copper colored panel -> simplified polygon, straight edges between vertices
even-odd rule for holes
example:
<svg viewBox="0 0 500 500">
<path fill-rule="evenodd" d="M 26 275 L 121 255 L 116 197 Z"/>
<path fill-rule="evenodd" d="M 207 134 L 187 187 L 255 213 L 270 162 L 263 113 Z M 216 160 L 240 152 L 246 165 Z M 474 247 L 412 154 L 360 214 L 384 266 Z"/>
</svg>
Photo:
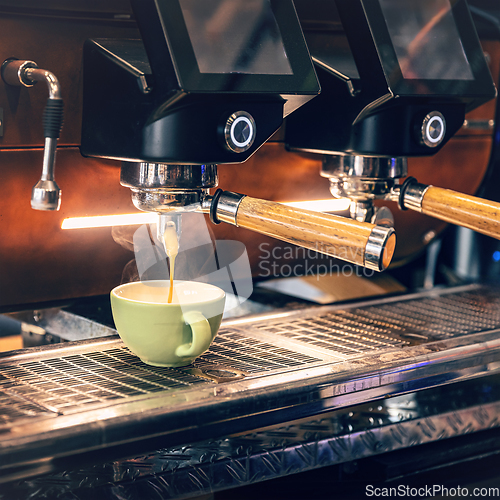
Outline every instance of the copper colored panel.
<svg viewBox="0 0 500 500">
<path fill-rule="evenodd" d="M 0 18 L 0 64 L 8 58 L 27 59 L 35 62 L 38 66 L 55 74 L 61 85 L 61 91 L 65 106 L 65 118 L 60 140 L 60 144 L 71 145 L 80 145 L 82 96 L 82 62 L 83 44 L 87 38 L 140 38 L 138 31 L 131 22 L 103 22 L 90 19 L 38 17 L 2 14 Z M 47 86 L 38 82 L 33 88 L 9 87 L 0 81 L 0 107 L 4 109 L 4 136 L 0 138 L 0 148 L 39 146 L 43 145 L 42 117 L 48 94 Z"/>
<path fill-rule="evenodd" d="M 62 231 L 60 226 L 63 219 L 68 217 L 135 212 L 128 189 L 119 185 L 119 163 L 82 158 L 77 149 L 63 148 L 58 151 L 56 176 L 63 193 L 61 212 L 39 212 L 31 210 L 29 201 L 32 186 L 39 177 L 42 158 L 42 150 L 2 151 L 0 156 L 4 193 L 0 200 L 0 222 L 2 229 L 2 238 L 0 246 L 0 306 L 106 293 L 120 281 L 125 266 L 133 257 L 133 253 L 124 249 L 113 241 L 110 228 Z M 278 201 L 286 201 L 329 198 L 328 181 L 319 176 L 319 158 L 290 154 L 280 143 L 272 143 L 265 146 L 244 165 L 229 165 L 220 167 L 220 186 L 225 189 L 246 193 L 252 196 Z M 490 144 L 488 138 L 456 138 L 436 157 L 412 161 L 408 170 L 421 181 L 473 194 L 482 179 L 487 164 Z M 423 249 L 426 235 L 429 231 L 439 232 L 445 225 L 431 218 L 411 211 L 401 212 L 393 206 L 398 237 L 396 260 L 410 259 Z M 216 238 L 241 240 L 246 246 L 255 277 L 265 277 L 259 265 L 267 252 L 277 247 L 275 262 L 292 264 L 295 260 L 285 253 L 287 245 L 249 231 L 225 224 L 212 227 Z M 130 227 L 130 235 L 137 228 Z"/>
<path fill-rule="evenodd" d="M 129 190 L 119 185 L 119 164 L 82 158 L 77 149 L 60 149 L 57 155 L 56 178 L 62 190 L 62 206 L 60 212 L 42 212 L 32 210 L 30 206 L 31 189 L 41 175 L 42 152 L 37 150 L 0 151 L 0 168 L 2 177 L 3 193 L 0 199 L 0 224 L 2 236 L 0 246 L 0 305 L 20 304 L 105 293 L 120 282 L 123 267 L 134 255 L 113 242 L 110 228 L 75 230 L 64 230 L 60 228 L 62 220 L 67 217 L 119 213 L 135 211 L 130 200 Z"/>
</svg>

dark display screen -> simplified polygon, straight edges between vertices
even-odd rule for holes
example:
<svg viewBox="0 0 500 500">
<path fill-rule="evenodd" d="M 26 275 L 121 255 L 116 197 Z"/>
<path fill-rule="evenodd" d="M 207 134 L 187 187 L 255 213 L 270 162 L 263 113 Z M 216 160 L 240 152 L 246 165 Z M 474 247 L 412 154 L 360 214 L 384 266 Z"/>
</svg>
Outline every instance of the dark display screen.
<svg viewBox="0 0 500 500">
<path fill-rule="evenodd" d="M 405 79 L 428 80 L 475 80 L 458 32 L 451 8 L 450 0 L 379 0 L 391 39 L 402 74 Z"/>
<path fill-rule="evenodd" d="M 270 0 L 179 0 L 200 73 L 228 74 L 239 73 L 258 75 L 291 75 L 293 72 L 285 50 L 280 30 L 273 12 Z"/>
</svg>

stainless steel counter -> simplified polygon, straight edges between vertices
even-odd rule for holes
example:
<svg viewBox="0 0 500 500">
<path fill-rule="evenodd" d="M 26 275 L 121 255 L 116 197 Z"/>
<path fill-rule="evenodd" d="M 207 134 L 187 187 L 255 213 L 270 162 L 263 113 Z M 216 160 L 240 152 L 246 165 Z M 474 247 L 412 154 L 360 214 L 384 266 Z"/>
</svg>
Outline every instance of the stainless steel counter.
<svg viewBox="0 0 500 500">
<path fill-rule="evenodd" d="M 2 482 L 50 474 L 44 478 L 26 481 L 15 487 L 25 493 L 57 483 L 62 491 L 73 491 L 78 480 L 83 492 L 107 484 L 109 496 L 139 479 L 146 489 L 160 481 L 164 499 L 199 494 L 423 443 L 498 426 L 499 397 L 495 388 L 490 399 L 453 397 L 425 410 L 417 405 L 418 395 L 478 379 L 500 373 L 500 290 L 477 285 L 340 306 L 330 306 L 280 312 L 225 322 L 211 349 L 188 368 L 156 368 L 143 364 L 115 337 L 65 343 L 4 354 L 0 359 L 0 469 Z M 173 480 L 185 474 L 183 481 Z"/>
<path fill-rule="evenodd" d="M 463 436 L 499 426 L 498 416 L 500 408 L 500 375 L 490 377 L 481 384 L 471 381 L 431 389 L 340 409 L 315 416 L 228 437 L 160 449 L 123 460 L 106 462 L 44 476 L 14 484 L 3 486 L 0 498 L 70 498 L 74 499 L 101 498 L 111 499 L 182 498 L 196 497 L 338 464 L 345 464 L 425 444 Z M 408 465 L 402 461 L 400 469 L 404 470 Z"/>
</svg>

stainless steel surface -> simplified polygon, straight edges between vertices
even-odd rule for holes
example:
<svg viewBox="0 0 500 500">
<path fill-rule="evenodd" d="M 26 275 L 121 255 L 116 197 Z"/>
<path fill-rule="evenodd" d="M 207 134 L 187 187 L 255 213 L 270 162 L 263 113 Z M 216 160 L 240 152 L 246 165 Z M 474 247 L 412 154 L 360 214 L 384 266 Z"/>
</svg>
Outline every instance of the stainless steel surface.
<svg viewBox="0 0 500 500">
<path fill-rule="evenodd" d="M 31 87 L 37 82 L 33 79 L 27 77 L 27 70 L 31 68 L 38 68 L 37 64 L 32 61 L 12 59 L 8 59 L 2 63 L 2 79 L 9 85 Z"/>
<path fill-rule="evenodd" d="M 30 310 L 9 314 L 8 316 L 21 322 L 26 326 L 26 330 L 29 330 L 39 335 L 49 335 L 52 337 L 57 337 L 57 340 L 72 341 L 76 341 L 86 339 L 94 339 L 116 335 L 116 330 L 91 319 L 69 312 L 59 308 L 51 308 L 40 310 Z"/>
<path fill-rule="evenodd" d="M 217 169 L 217 165 L 178 165 L 141 162 L 122 162 L 120 183 L 124 186 L 137 189 L 169 189 L 195 190 L 212 188 L 217 186 L 218 182 Z"/>
<path fill-rule="evenodd" d="M 25 81 L 32 82 L 32 85 L 38 81 L 45 81 L 47 85 L 49 92 L 49 99 L 61 99 L 61 91 L 59 82 L 56 76 L 52 72 L 38 68 L 35 64 L 35 66 L 30 65 L 31 62 L 28 61 L 29 64 L 25 67 L 24 72 L 22 79 L 24 84 Z"/>
<path fill-rule="evenodd" d="M 491 131 L 493 131 L 495 124 L 495 119 L 464 119 L 463 129 L 468 130 Z"/>
<path fill-rule="evenodd" d="M 189 208 L 195 210 L 199 209 L 209 189 L 218 185 L 217 165 L 177 165 L 140 162 L 122 162 L 120 182 L 123 186 L 129 187 L 132 192 L 132 201 L 139 210 L 154 212 L 166 212 Z"/>
<path fill-rule="evenodd" d="M 348 349 L 344 352 L 358 354 L 367 350 L 395 345 L 406 346 L 411 343 L 424 344 L 434 341 L 448 339 L 490 330 L 495 330 L 500 327 L 500 297 L 487 289 L 468 287 L 458 293 L 446 291 L 435 291 L 410 300 L 391 299 L 378 302 L 373 305 L 353 306 L 335 311 L 327 312 L 323 315 L 301 318 L 295 321 L 285 320 L 275 320 L 272 325 L 256 324 L 256 328 L 307 343 L 315 343 L 320 339 L 323 347 L 334 350 L 341 348 Z M 338 344 L 338 334 L 347 344 Z M 359 336 L 367 343 L 360 343 Z"/>
<path fill-rule="evenodd" d="M 352 219 L 373 223 L 376 216 L 377 209 L 373 204 L 374 199 L 392 199 L 393 191 L 398 188 L 399 179 L 407 177 L 407 158 L 399 157 L 394 158 L 374 157 L 355 155 L 324 155 L 322 164 L 321 175 L 330 179 L 330 193 L 337 198 L 351 198 L 350 214 Z"/>
<path fill-rule="evenodd" d="M 249 337 L 234 328 L 220 331 L 209 351 L 198 358 L 192 366 L 178 369 L 153 367 L 143 363 L 115 338 L 96 346 L 89 344 L 82 348 L 76 347 L 58 357 L 44 355 L 37 359 L 31 357 L 14 365 L 1 367 L 2 378 L 0 382 L 3 397 L 0 403 L 2 424 L 13 424 L 20 418 L 33 418 L 51 412 L 52 416 L 70 414 L 86 408 L 108 407 L 111 400 L 124 400 L 134 396 L 146 396 L 161 391 L 190 387 L 195 385 L 241 378 L 277 370 L 284 370 L 319 363 L 325 356 L 318 357 L 281 346 L 271 345 L 270 339 Z M 23 397 L 33 404 L 25 407 Z"/>
<path fill-rule="evenodd" d="M 217 204 L 217 208 L 216 215 L 220 220 L 237 226 L 237 214 L 239 206 L 241 202 L 245 195 L 240 194 L 227 191 L 224 191 L 220 197 Z"/>
<path fill-rule="evenodd" d="M 143 94 L 149 94 L 153 89 L 148 85 L 147 76 L 151 72 L 147 58 L 143 56 L 143 54 L 138 55 L 137 51 L 143 51 L 143 48 L 137 48 L 137 44 L 134 44 L 134 40 L 130 40 L 126 41 L 122 40 L 114 40 L 109 38 L 105 40 L 106 42 L 106 48 L 95 40 L 93 42 L 103 50 L 107 51 L 111 50 L 113 53 L 113 57 L 119 61 L 120 66 L 127 68 L 128 71 L 135 76 Z M 124 43 L 130 44 L 127 51 L 129 56 L 131 52 L 135 52 L 134 63 L 132 64 L 127 58 L 121 57 L 118 53 L 117 47 Z"/>
<path fill-rule="evenodd" d="M 422 202 L 426 192 L 431 186 L 413 182 L 407 186 L 404 195 L 404 207 L 420 212 L 422 211 Z M 393 195 L 395 198 L 399 197 L 399 189 L 395 189 Z"/>
<path fill-rule="evenodd" d="M 376 208 L 370 200 L 355 200 L 350 202 L 349 212 L 352 219 L 362 222 L 370 222 L 374 219 L 376 212 Z M 330 185 L 333 186 L 333 184 Z"/>
<path fill-rule="evenodd" d="M 328 178 L 337 177 L 343 178 L 344 176 L 377 179 L 395 179 L 407 176 L 407 158 L 395 158 L 373 157 L 354 155 L 325 155 L 323 159 L 321 175 Z"/>
<path fill-rule="evenodd" d="M 165 252 L 169 257 L 169 250 L 166 246 L 165 239 L 165 233 L 169 224 L 173 223 L 175 225 L 175 229 L 177 236 L 178 241 L 181 237 L 182 229 L 182 212 L 168 212 L 166 213 L 161 213 L 158 215 L 157 232 L 157 238 L 159 242 L 162 242 L 162 244 L 165 248 Z"/>
<path fill-rule="evenodd" d="M 133 203 L 136 208 L 142 211 L 162 213 L 176 211 L 201 211 L 204 200 L 208 194 L 208 189 L 204 190 L 191 190 L 173 189 L 169 190 L 157 189 L 135 189 L 131 188 L 131 198 Z"/>
<path fill-rule="evenodd" d="M 365 260 L 364 264 L 366 268 L 381 271 L 385 270 L 389 263 L 385 263 L 383 255 L 386 249 L 389 238 L 395 233 L 394 229 L 377 225 L 370 234 L 365 249 Z"/>
<path fill-rule="evenodd" d="M 31 207 L 36 210 L 59 210 L 61 202 L 62 191 L 54 180 L 56 151 L 57 147 L 57 139 L 46 136 L 44 151 L 42 173 L 40 180 L 35 185 L 32 190 L 31 203 Z"/>
<path fill-rule="evenodd" d="M 0 355 L 0 387 L 3 422 L 0 426 L 0 472 L 2 481 L 55 471 L 67 459 L 78 460 L 79 454 L 129 444 L 128 455 L 135 453 L 134 446 L 154 437 L 162 440 L 163 446 L 174 446 L 246 431 L 250 429 L 307 417 L 378 399 L 498 373 L 500 366 L 500 290 L 486 287 L 468 286 L 455 289 L 434 290 L 420 294 L 341 306 L 332 306 L 274 313 L 226 321 L 209 351 L 185 368 L 156 368 L 144 364 L 115 337 L 24 350 Z"/>
<path fill-rule="evenodd" d="M 3 487 L 4 495 L 17 499 L 38 497 L 81 499 L 93 492 L 110 499 L 183 498 L 244 486 L 296 473 L 376 456 L 381 454 L 499 427 L 500 395 L 499 376 L 484 381 L 479 392 L 477 386 L 465 383 L 449 388 L 437 388 L 367 403 L 238 435 L 161 449 L 120 461 L 101 463 L 78 469 L 68 468 L 61 472 Z"/>
<path fill-rule="evenodd" d="M 366 201 L 365 200 L 371 201 L 375 199 L 386 199 L 393 186 L 397 185 L 396 179 L 386 178 L 362 178 L 345 176 L 340 178 L 330 178 L 330 191 L 334 197 L 348 197 L 354 200 Z"/>
</svg>

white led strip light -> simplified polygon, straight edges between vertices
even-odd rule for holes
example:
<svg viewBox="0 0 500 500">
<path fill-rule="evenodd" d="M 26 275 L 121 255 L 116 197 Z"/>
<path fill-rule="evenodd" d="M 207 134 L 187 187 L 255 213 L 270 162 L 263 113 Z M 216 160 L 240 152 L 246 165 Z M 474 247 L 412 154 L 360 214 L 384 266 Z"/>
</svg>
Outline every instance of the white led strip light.
<svg viewBox="0 0 500 500">
<path fill-rule="evenodd" d="M 62 229 L 80 229 L 119 226 L 149 224 L 156 223 L 158 219 L 158 214 L 150 212 L 138 212 L 140 213 L 102 216 L 76 217 L 68 218 L 64 219 L 61 226 Z M 333 199 L 292 202 L 285 202 L 283 204 L 291 207 L 319 212 L 340 212 L 348 209 L 350 200 L 346 199 Z"/>
</svg>

